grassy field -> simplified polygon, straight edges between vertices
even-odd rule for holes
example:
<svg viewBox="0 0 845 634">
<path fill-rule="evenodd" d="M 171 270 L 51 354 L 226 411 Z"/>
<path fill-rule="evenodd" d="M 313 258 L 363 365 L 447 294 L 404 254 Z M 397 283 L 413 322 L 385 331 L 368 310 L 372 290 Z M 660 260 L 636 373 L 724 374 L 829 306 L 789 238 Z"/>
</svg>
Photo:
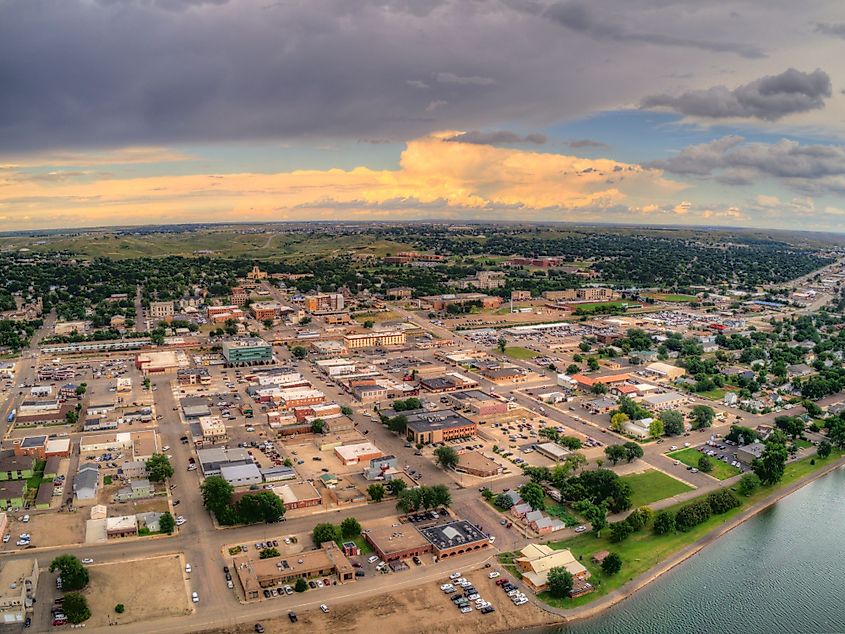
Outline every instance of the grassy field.
<svg viewBox="0 0 845 634">
<path fill-rule="evenodd" d="M 674 460 L 678 460 L 684 464 L 693 467 L 698 468 L 698 462 L 703 453 L 693 448 L 688 448 L 666 454 Z M 714 458 L 710 458 L 714 468 L 708 475 L 712 476 L 720 480 L 724 480 L 734 476 L 740 473 L 739 469 Z"/>
<path fill-rule="evenodd" d="M 590 581 L 596 588 L 593 593 L 574 599 L 557 599 L 545 592 L 539 597 L 550 605 L 561 608 L 571 608 L 591 602 L 625 584 L 732 519 L 755 503 L 760 501 L 779 488 L 786 486 L 832 462 L 837 460 L 843 455 L 843 451 L 834 451 L 826 460 L 811 456 L 787 465 L 783 478 L 779 484 L 771 487 L 761 487 L 749 497 L 737 496 L 744 502 L 741 506 L 721 515 L 715 515 L 705 522 L 686 532 L 677 532 L 662 536 L 656 536 L 648 529 L 634 534 L 621 543 L 611 543 L 608 538 L 609 531 L 605 530 L 603 536 L 597 538 L 589 532 L 564 541 L 550 543 L 551 547 L 557 549 L 569 548 L 573 554 L 592 574 Z M 621 572 L 612 576 L 605 575 L 598 566 L 590 562 L 591 555 L 602 550 L 607 550 L 618 553 L 622 557 L 623 565 Z M 706 498 L 702 497 L 665 509 L 675 513 L 681 506 Z M 810 464 L 813 458 L 817 464 Z"/>
<path fill-rule="evenodd" d="M 707 399 L 717 401 L 722 400 L 727 392 L 727 390 L 720 388 L 716 388 L 708 391 L 701 392 L 697 392 L 696 395 Z"/>
<path fill-rule="evenodd" d="M 538 353 L 523 347 L 515 346 L 509 346 L 505 348 L 504 354 L 512 359 L 521 360 L 530 360 L 538 356 Z M 491 351 L 498 354 L 499 348 L 495 348 Z"/>
<path fill-rule="evenodd" d="M 648 295 L 648 297 L 659 301 L 679 303 L 690 303 L 700 301 L 696 296 L 684 294 L 670 294 L 656 293 Z"/>
<path fill-rule="evenodd" d="M 627 482 L 632 488 L 631 502 L 633 507 L 645 506 L 660 500 L 693 490 L 693 488 L 678 480 L 659 471 L 650 469 L 644 472 L 620 477 L 623 481 Z"/>
<path fill-rule="evenodd" d="M 354 538 L 350 539 L 342 538 L 337 540 L 336 542 L 339 548 L 343 549 L 343 542 L 351 541 L 355 543 L 358 547 L 360 549 L 361 555 L 368 555 L 373 552 L 372 548 L 362 535 L 359 535 Z"/>
</svg>

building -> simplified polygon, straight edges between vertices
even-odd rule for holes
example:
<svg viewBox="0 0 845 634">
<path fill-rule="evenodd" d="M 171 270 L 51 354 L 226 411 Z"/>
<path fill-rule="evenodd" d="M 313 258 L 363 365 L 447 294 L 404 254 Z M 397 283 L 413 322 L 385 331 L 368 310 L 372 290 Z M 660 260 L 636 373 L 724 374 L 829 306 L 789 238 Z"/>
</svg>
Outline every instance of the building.
<svg viewBox="0 0 845 634">
<path fill-rule="evenodd" d="M 390 289 L 386 292 L 386 296 L 391 299 L 400 300 L 407 300 L 412 299 L 413 289 L 409 287 L 395 287 Z"/>
<path fill-rule="evenodd" d="M 245 316 L 242 310 L 235 305 L 225 305 L 223 306 L 209 306 L 207 310 L 208 319 L 211 323 L 218 324 L 222 324 L 231 319 L 236 321 L 243 320 Z"/>
<path fill-rule="evenodd" d="M 0 457 L 0 480 L 21 480 L 31 478 L 34 474 L 36 459 L 35 457 L 25 455 L 21 456 L 12 454 Z"/>
<path fill-rule="evenodd" d="M 438 376 L 434 376 L 424 377 L 420 379 L 420 385 L 425 389 L 433 393 L 439 393 L 454 392 L 461 390 L 473 389 L 478 387 L 477 381 L 457 372 L 451 372 Z"/>
<path fill-rule="evenodd" d="M 247 279 L 254 281 L 264 280 L 268 278 L 268 273 L 264 271 L 261 271 L 257 264 L 253 266 L 251 271 L 247 273 Z"/>
<path fill-rule="evenodd" d="M 737 447 L 736 454 L 737 460 L 749 464 L 754 460 L 760 458 L 765 450 L 765 445 L 760 442 L 756 442 L 743 446 Z"/>
<path fill-rule="evenodd" d="M 176 351 L 170 350 L 157 351 L 143 352 L 136 355 L 135 362 L 135 366 L 142 372 L 144 376 L 175 374 L 181 365 L 179 357 Z"/>
<path fill-rule="evenodd" d="M 366 480 L 391 480 L 395 475 L 399 473 L 396 467 L 397 463 L 397 458 L 393 455 L 386 455 L 370 460 L 368 466 L 363 471 L 363 475 Z"/>
<path fill-rule="evenodd" d="M 571 454 L 571 451 L 553 442 L 546 442 L 544 443 L 539 443 L 534 446 L 535 451 L 557 462 L 564 459 Z"/>
<path fill-rule="evenodd" d="M 222 343 L 222 350 L 225 361 L 228 366 L 246 366 L 258 364 L 267 364 L 273 362 L 272 346 L 268 343 L 260 339 L 256 338 L 251 340 L 241 340 L 226 342 Z"/>
<path fill-rule="evenodd" d="M 368 442 L 347 445 L 343 445 L 333 448 L 336 454 L 343 464 L 347 466 L 357 464 L 379 458 L 385 454 L 372 443 Z"/>
<path fill-rule="evenodd" d="M 106 518 L 106 532 L 107 538 L 120 538 L 138 535 L 138 530 L 137 517 L 134 515 L 126 515 L 124 516 L 112 517 Z"/>
<path fill-rule="evenodd" d="M 140 478 L 145 478 L 147 475 L 146 461 L 138 460 L 131 461 L 124 461 L 121 466 L 122 475 L 127 478 L 131 479 Z"/>
<path fill-rule="evenodd" d="M 220 468 L 220 476 L 224 478 L 228 483 L 234 487 L 250 486 L 259 485 L 264 481 L 258 466 L 251 462 L 246 464 L 234 465 L 222 465 Z"/>
<path fill-rule="evenodd" d="M 645 367 L 645 371 L 651 374 L 670 380 L 675 380 L 686 375 L 686 370 L 682 368 L 661 362 L 656 362 L 650 364 Z"/>
<path fill-rule="evenodd" d="M 625 383 L 631 379 L 630 374 L 626 373 L 615 374 L 600 376 L 591 375 L 575 374 L 570 377 L 571 381 L 579 388 L 586 391 L 591 391 L 594 386 L 598 384 L 602 384 L 609 388 L 613 386 Z"/>
<path fill-rule="evenodd" d="M 480 477 L 492 477 L 501 473 L 503 469 L 496 461 L 484 455 L 478 451 L 469 451 L 459 455 L 459 461 L 454 471 Z"/>
<path fill-rule="evenodd" d="M 656 394 L 643 397 L 641 401 L 644 406 L 654 411 L 661 411 L 669 409 L 673 409 L 682 406 L 686 401 L 686 397 L 680 393 L 671 391 L 661 394 Z"/>
<path fill-rule="evenodd" d="M 48 439 L 46 435 L 27 437 L 14 440 L 13 451 L 16 456 L 31 456 L 40 459 L 45 459 Z"/>
<path fill-rule="evenodd" d="M 548 573 L 551 569 L 560 567 L 566 569 L 576 580 L 585 581 L 591 576 L 584 566 L 580 564 L 568 549 L 554 550 L 545 544 L 530 544 L 520 551 L 521 556 L 515 559 L 514 562 L 521 573 L 523 582 L 536 593 L 540 593 L 548 589 Z"/>
<path fill-rule="evenodd" d="M 152 301 L 150 305 L 148 312 L 149 317 L 151 320 L 164 321 L 168 322 L 171 321 L 175 313 L 173 301 Z"/>
<path fill-rule="evenodd" d="M 432 543 L 410 524 L 404 524 L 398 527 L 386 526 L 362 531 L 364 538 L 372 547 L 375 553 L 382 561 L 387 562 L 409 559 L 415 556 L 419 557 L 432 551 Z"/>
<path fill-rule="evenodd" d="M 211 376 L 209 370 L 206 368 L 185 368 L 177 370 L 177 382 L 179 386 L 201 385 L 206 386 L 211 384 Z"/>
<path fill-rule="evenodd" d="M 482 308 L 496 308 L 500 306 L 502 302 L 502 298 L 495 296 L 491 296 L 481 293 L 461 293 L 459 294 L 448 294 L 422 297 L 421 299 L 431 306 L 434 311 L 446 310 L 451 305 L 477 305 Z"/>
<path fill-rule="evenodd" d="M 269 301 L 267 302 L 256 302 L 250 305 L 250 311 L 255 319 L 259 321 L 274 320 L 281 316 L 282 306 L 276 302 Z"/>
<path fill-rule="evenodd" d="M 129 485 L 118 490 L 116 497 L 117 501 L 123 502 L 135 499 L 142 499 L 154 496 L 154 489 L 149 479 L 144 478 L 130 481 Z"/>
<path fill-rule="evenodd" d="M 183 414 L 186 419 L 197 419 L 202 417 L 211 415 L 207 399 L 203 397 L 186 397 L 179 400 Z"/>
<path fill-rule="evenodd" d="M 406 434 L 407 439 L 416 444 L 428 444 L 473 437 L 477 431 L 477 424 L 469 419 L 449 409 L 430 411 L 417 411 L 413 413 L 405 414 L 407 419 Z"/>
<path fill-rule="evenodd" d="M 35 600 L 40 571 L 36 557 L 17 559 L 6 559 L 0 566 L 0 622 L 7 625 L 14 624 L 23 624 L 28 614 L 32 612 Z"/>
<path fill-rule="evenodd" d="M 510 300 L 515 301 L 526 301 L 530 300 L 532 296 L 531 291 L 527 290 L 515 290 L 511 292 Z"/>
<path fill-rule="evenodd" d="M 418 529 L 424 538 L 430 542 L 433 552 L 438 559 L 442 559 L 486 548 L 489 546 L 489 538 L 471 523 L 465 520 L 457 520 L 444 524 Z"/>
<path fill-rule="evenodd" d="M 622 426 L 623 431 L 629 435 L 642 439 L 648 438 L 651 435 L 650 430 L 650 425 L 654 418 L 647 418 L 643 419 L 625 421 Z"/>
<path fill-rule="evenodd" d="M 264 481 L 268 483 L 273 482 L 277 482 L 296 479 L 297 475 L 295 470 L 291 467 L 281 466 L 275 466 L 259 470 Z"/>
<path fill-rule="evenodd" d="M 321 404 L 325 402 L 325 395 L 322 391 L 312 388 L 290 388 L 279 390 L 275 395 L 275 399 L 283 409 L 291 409 L 304 406 Z"/>
<path fill-rule="evenodd" d="M 5 480 L 0 482 L 0 503 L 3 507 L 7 508 L 11 507 L 17 509 L 23 508 L 24 504 L 24 500 L 27 490 L 27 480 Z"/>
<path fill-rule="evenodd" d="M 451 393 L 447 398 L 458 408 L 479 416 L 491 416 L 508 413 L 508 403 L 504 399 L 487 393 L 480 390 L 468 390 Z"/>
<path fill-rule="evenodd" d="M 235 556 L 232 561 L 232 568 L 236 573 L 247 601 L 260 600 L 264 588 L 274 588 L 283 584 L 290 584 L 300 579 L 335 577 L 339 583 L 355 581 L 355 569 L 341 549 L 333 542 L 325 542 L 319 549 L 264 559 L 252 559 L 246 554 Z"/>
<path fill-rule="evenodd" d="M 199 419 L 203 442 L 213 444 L 227 441 L 227 430 L 222 420 L 219 416 L 204 416 Z"/>
<path fill-rule="evenodd" d="M 249 297 L 247 292 L 245 288 L 237 286 L 232 288 L 230 297 L 232 305 L 238 306 L 242 306 L 246 304 Z"/>
<path fill-rule="evenodd" d="M 475 288 L 483 290 L 491 290 L 499 288 L 505 285 L 506 281 L 506 277 L 504 272 L 496 271 L 480 271 L 474 276 L 460 280 L 454 283 L 458 288 L 465 289 Z"/>
<path fill-rule="evenodd" d="M 386 331 L 382 332 L 372 332 L 356 334 L 348 334 L 344 336 L 344 345 L 350 350 L 375 347 L 400 346 L 406 344 L 406 335 L 404 331 Z"/>
<path fill-rule="evenodd" d="M 344 311 L 345 302 L 344 297 L 341 293 L 319 293 L 321 294 L 310 295 L 305 297 L 305 307 L 307 311 L 313 314 L 325 314 Z"/>
<path fill-rule="evenodd" d="M 220 448 L 209 448 L 197 450 L 197 458 L 205 478 L 214 475 L 221 475 L 221 468 L 226 465 L 236 465 L 249 464 L 253 463 L 252 455 L 250 456 L 247 449 L 219 447 Z"/>
<path fill-rule="evenodd" d="M 272 490 L 282 501 L 287 511 L 303 508 L 318 506 L 322 504 L 322 498 L 320 494 L 311 482 L 307 481 L 290 483 L 275 487 Z"/>
<path fill-rule="evenodd" d="M 73 481 L 73 490 L 77 500 L 83 501 L 86 500 L 92 500 L 96 498 L 99 481 L 99 467 L 97 463 L 87 462 L 80 465 Z"/>
<path fill-rule="evenodd" d="M 132 435 L 128 432 L 99 434 L 84 436 L 79 440 L 79 449 L 81 455 L 109 452 L 131 451 L 132 447 Z"/>
</svg>

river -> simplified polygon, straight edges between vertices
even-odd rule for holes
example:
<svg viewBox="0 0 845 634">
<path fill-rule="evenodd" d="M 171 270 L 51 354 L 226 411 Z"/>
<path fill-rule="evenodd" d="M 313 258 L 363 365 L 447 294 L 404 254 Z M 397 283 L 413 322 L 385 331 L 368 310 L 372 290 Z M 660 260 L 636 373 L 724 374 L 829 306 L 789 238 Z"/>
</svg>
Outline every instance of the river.
<svg viewBox="0 0 845 634">
<path fill-rule="evenodd" d="M 845 469 L 838 469 L 801 489 L 743 524 L 628 599 L 594 618 L 545 631 L 549 634 L 630 634 L 677 633 L 808 634 L 845 632 Z"/>
</svg>

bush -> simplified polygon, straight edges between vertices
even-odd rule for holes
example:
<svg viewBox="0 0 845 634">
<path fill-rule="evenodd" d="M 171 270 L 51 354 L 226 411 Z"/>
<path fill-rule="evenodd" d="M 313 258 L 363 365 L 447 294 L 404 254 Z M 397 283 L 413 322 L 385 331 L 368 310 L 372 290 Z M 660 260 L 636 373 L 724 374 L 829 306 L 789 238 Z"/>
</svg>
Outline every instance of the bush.
<svg viewBox="0 0 845 634">
<path fill-rule="evenodd" d="M 610 532 L 610 542 L 617 543 L 624 541 L 633 532 L 634 532 L 630 524 L 626 520 L 609 524 Z"/>
<path fill-rule="evenodd" d="M 653 528 L 654 533 L 658 535 L 664 535 L 673 532 L 675 528 L 675 517 L 671 512 L 665 511 L 659 511 L 654 519 Z"/>
<path fill-rule="evenodd" d="M 90 618 L 91 613 L 85 598 L 80 592 L 67 592 L 64 596 L 63 610 L 67 617 L 69 622 L 73 624 L 78 624 Z"/>
<path fill-rule="evenodd" d="M 503 510 L 508 510 L 513 506 L 513 502 L 511 498 L 504 493 L 500 493 L 495 497 L 494 502 L 495 506 Z"/>
<path fill-rule="evenodd" d="M 267 559 L 276 557 L 280 556 L 279 551 L 275 548 L 266 548 L 260 551 L 260 559 Z"/>
<path fill-rule="evenodd" d="M 603 572 L 608 575 L 613 575 L 619 572 L 622 566 L 622 560 L 618 553 L 612 552 L 606 556 L 601 565 Z"/>
<path fill-rule="evenodd" d="M 713 463 L 710 457 L 705 455 L 700 455 L 698 462 L 698 468 L 701 472 L 706 473 L 710 473 L 713 469 Z"/>
<path fill-rule="evenodd" d="M 650 508 L 646 507 L 641 507 L 631 512 L 625 521 L 631 528 L 633 533 L 634 532 L 640 531 L 648 525 L 652 519 L 654 514 Z"/>
<path fill-rule="evenodd" d="M 295 582 L 294 587 L 295 592 L 300 593 L 305 592 L 308 588 L 307 582 L 303 578 L 299 577 Z"/>
<path fill-rule="evenodd" d="M 710 518 L 712 514 L 712 510 L 710 504 L 705 501 L 688 504 L 680 508 L 675 517 L 675 524 L 677 529 L 683 531 L 688 530 Z"/>
<path fill-rule="evenodd" d="M 120 614 L 124 613 L 125 609 L 125 608 L 124 604 L 120 603 L 116 605 L 114 609 L 116 613 Z"/>
<path fill-rule="evenodd" d="M 727 490 L 720 490 L 708 494 L 707 501 L 711 509 L 714 514 L 722 514 L 741 505 L 740 500 L 733 495 L 734 494 Z"/>
</svg>

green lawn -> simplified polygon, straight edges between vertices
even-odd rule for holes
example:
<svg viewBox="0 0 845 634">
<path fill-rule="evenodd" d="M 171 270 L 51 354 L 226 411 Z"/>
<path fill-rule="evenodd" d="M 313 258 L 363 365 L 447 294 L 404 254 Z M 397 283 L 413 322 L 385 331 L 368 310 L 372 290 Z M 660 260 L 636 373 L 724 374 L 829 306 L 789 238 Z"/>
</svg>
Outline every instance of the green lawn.
<svg viewBox="0 0 845 634">
<path fill-rule="evenodd" d="M 368 555 L 373 552 L 372 548 L 362 535 L 359 535 L 354 538 L 350 539 L 342 538 L 336 540 L 338 547 L 342 548 L 343 542 L 349 541 L 353 541 L 358 547 L 360 549 L 361 555 Z"/>
<path fill-rule="evenodd" d="M 682 303 L 690 303 L 700 301 L 696 296 L 684 294 L 662 294 L 658 293 L 647 296 L 659 301 Z"/>
<path fill-rule="evenodd" d="M 727 392 L 727 390 L 720 388 L 716 388 L 708 391 L 701 392 L 697 392 L 696 395 L 710 400 L 718 401 L 722 400 Z"/>
<path fill-rule="evenodd" d="M 512 359 L 521 360 L 530 360 L 538 356 L 538 353 L 523 347 L 515 346 L 507 346 L 505 349 L 504 354 Z M 497 347 L 493 352 L 499 352 Z"/>
<path fill-rule="evenodd" d="M 642 306 L 638 303 L 625 301 L 609 301 L 605 302 L 589 302 L 573 304 L 573 308 L 580 309 L 585 312 L 604 307 L 631 308 L 638 308 Z"/>
<path fill-rule="evenodd" d="M 576 599 L 557 599 L 544 592 L 539 597 L 550 605 L 566 609 L 589 603 L 614 590 L 665 560 L 675 553 L 721 526 L 755 503 L 760 501 L 781 487 L 788 485 L 831 462 L 838 460 L 844 453 L 836 449 L 826 460 L 811 456 L 786 465 L 784 476 L 779 484 L 771 487 L 761 487 L 749 497 L 737 496 L 744 502 L 741 506 L 721 515 L 716 515 L 687 532 L 679 532 L 657 537 L 648 529 L 635 534 L 620 543 L 611 543 L 607 537 L 610 531 L 604 530 L 605 535 L 598 538 L 590 533 L 584 534 L 559 542 L 550 543 L 551 547 L 557 549 L 569 548 L 574 556 L 591 572 L 590 582 L 597 588 L 594 592 Z M 624 562 L 621 572 L 613 576 L 607 576 L 590 559 L 591 555 L 602 550 L 617 552 Z M 667 511 L 676 512 L 681 506 L 706 498 L 705 496 L 669 507 Z M 816 465 L 810 464 L 814 458 Z"/>
<path fill-rule="evenodd" d="M 689 448 L 669 453 L 666 455 L 674 460 L 678 460 L 686 465 L 698 468 L 699 459 L 704 454 L 693 448 Z M 714 458 L 710 457 L 713 465 L 713 469 L 708 475 L 712 476 L 720 480 L 724 480 L 734 476 L 740 473 L 739 469 Z"/>
<path fill-rule="evenodd" d="M 629 484 L 632 489 L 631 503 L 634 508 L 648 505 L 660 500 L 693 490 L 693 488 L 678 480 L 657 470 L 650 469 L 644 472 L 621 477 L 621 479 Z"/>
</svg>

